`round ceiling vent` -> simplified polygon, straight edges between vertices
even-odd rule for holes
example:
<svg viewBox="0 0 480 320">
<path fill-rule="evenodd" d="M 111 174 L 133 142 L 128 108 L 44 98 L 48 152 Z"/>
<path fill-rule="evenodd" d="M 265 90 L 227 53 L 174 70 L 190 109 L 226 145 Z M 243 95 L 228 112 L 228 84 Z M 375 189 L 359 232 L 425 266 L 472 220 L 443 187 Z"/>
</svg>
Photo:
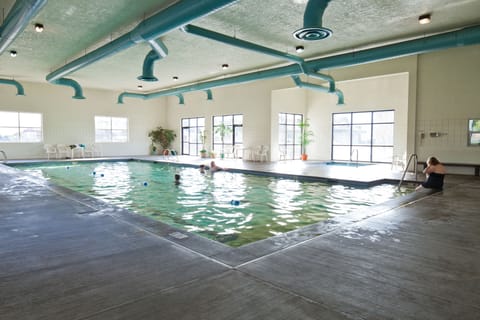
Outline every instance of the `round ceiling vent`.
<svg viewBox="0 0 480 320">
<path fill-rule="evenodd" d="M 312 41 L 321 40 L 329 37 L 332 35 L 332 31 L 330 29 L 321 27 L 314 27 L 312 28 L 303 28 L 298 30 L 293 33 L 294 37 L 300 40 Z"/>
</svg>

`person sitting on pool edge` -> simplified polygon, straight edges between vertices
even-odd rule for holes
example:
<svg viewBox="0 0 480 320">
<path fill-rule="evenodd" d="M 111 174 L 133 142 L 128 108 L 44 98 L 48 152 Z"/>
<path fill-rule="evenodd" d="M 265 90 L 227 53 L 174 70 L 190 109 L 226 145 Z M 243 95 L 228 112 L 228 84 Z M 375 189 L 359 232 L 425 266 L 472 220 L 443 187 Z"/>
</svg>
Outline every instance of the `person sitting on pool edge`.
<svg viewBox="0 0 480 320">
<path fill-rule="evenodd" d="M 426 167 L 423 171 L 424 174 L 426 174 L 426 180 L 420 185 L 415 189 L 418 190 L 424 188 L 428 188 L 442 190 L 443 188 L 444 177 L 446 173 L 445 167 L 441 164 L 437 158 L 432 156 L 427 159 Z"/>
</svg>

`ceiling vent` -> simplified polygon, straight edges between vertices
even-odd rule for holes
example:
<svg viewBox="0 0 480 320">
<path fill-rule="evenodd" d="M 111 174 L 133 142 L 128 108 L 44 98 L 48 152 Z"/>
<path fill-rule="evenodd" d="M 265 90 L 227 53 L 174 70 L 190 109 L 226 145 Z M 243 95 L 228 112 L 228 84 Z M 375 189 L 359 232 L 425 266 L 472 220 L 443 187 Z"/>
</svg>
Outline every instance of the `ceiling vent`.
<svg viewBox="0 0 480 320">
<path fill-rule="evenodd" d="M 300 40 L 311 41 L 321 40 L 329 37 L 333 34 L 331 30 L 322 26 L 322 22 L 323 14 L 330 0 L 309 0 L 305 10 L 304 17 L 304 27 L 298 30 L 293 33 L 294 37 Z"/>
</svg>

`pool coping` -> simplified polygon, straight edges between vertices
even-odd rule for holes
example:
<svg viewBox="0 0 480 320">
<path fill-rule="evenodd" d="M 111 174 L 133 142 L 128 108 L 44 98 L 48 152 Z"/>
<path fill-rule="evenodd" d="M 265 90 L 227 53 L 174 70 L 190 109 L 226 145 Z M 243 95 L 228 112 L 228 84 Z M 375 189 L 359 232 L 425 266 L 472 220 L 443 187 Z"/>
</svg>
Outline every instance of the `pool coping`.
<svg viewBox="0 0 480 320">
<path fill-rule="evenodd" d="M 135 213 L 129 210 L 108 203 L 104 201 L 52 183 L 31 175 L 12 166 L 6 166 L 19 175 L 27 176 L 30 182 L 43 185 L 58 195 L 86 206 L 92 209 L 76 214 L 89 215 L 109 215 L 119 222 L 128 224 L 160 237 L 194 252 L 232 267 L 237 267 L 257 259 L 295 246 L 369 218 L 409 204 L 435 192 L 431 190 L 425 190 L 421 192 L 416 192 L 376 205 L 310 225 L 275 236 L 238 247 L 232 247 L 204 237 L 169 225 Z M 305 179 L 311 181 L 325 181 L 331 183 L 343 183 L 339 180 L 319 177 L 286 174 L 282 175 L 275 172 L 235 169 L 231 169 L 232 172 L 238 172 L 256 174 L 271 175 L 294 179 Z M 150 162 L 167 162 L 165 161 L 151 161 L 129 157 L 125 158 L 93 159 L 93 161 L 126 161 L 130 160 Z M 168 163 L 185 166 L 194 166 L 194 164 L 182 163 L 177 161 Z M 46 161 L 15 161 L 15 163 L 25 163 L 44 162 Z M 380 183 L 392 183 L 393 179 L 382 179 Z M 65 162 L 77 161 L 79 160 L 59 160 Z M 360 186 L 368 187 L 370 185 L 361 184 Z M 92 161 L 92 159 L 86 159 L 85 161 Z"/>
</svg>

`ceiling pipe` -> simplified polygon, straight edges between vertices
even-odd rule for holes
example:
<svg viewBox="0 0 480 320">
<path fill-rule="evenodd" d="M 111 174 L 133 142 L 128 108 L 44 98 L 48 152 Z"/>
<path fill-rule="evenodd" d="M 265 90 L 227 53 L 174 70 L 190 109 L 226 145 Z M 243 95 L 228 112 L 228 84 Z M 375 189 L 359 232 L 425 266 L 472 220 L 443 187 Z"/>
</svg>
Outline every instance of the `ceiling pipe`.
<svg viewBox="0 0 480 320">
<path fill-rule="evenodd" d="M 202 1 L 194 0 L 183 0 L 176 3 L 143 21 L 139 24 L 131 31 L 103 46 L 98 48 L 52 72 L 46 76 L 46 80 L 50 82 L 61 78 L 100 60 L 127 49 L 138 43 L 156 39 L 167 33 L 184 25 L 196 19 L 214 12 L 224 7 L 232 4 L 239 0 L 206 0 Z"/>
<path fill-rule="evenodd" d="M 212 91 L 209 89 L 205 90 L 205 91 L 207 94 L 207 100 L 209 101 L 213 100 L 213 98 Z"/>
<path fill-rule="evenodd" d="M 18 82 L 14 80 L 4 79 L 0 79 L 0 84 L 4 84 L 11 85 L 15 86 L 17 89 L 17 96 L 25 96 L 24 91 L 24 89 L 22 85 Z"/>
<path fill-rule="evenodd" d="M 354 53 L 350 53 L 313 60 L 305 62 L 308 68 L 315 71 L 326 68 L 335 68 L 351 66 L 369 62 L 374 62 L 382 60 L 396 58 L 404 56 L 463 46 L 480 44 L 480 26 L 474 26 L 445 33 L 402 42 L 386 46 L 362 50 Z M 140 95 L 144 99 L 149 99 L 181 93 L 210 89 L 216 87 L 220 87 L 251 82 L 259 80 L 289 76 L 302 74 L 303 70 L 297 63 L 292 65 L 284 66 L 266 70 L 244 74 L 223 79 L 213 80 L 172 89 L 167 89 L 156 92 Z"/>
<path fill-rule="evenodd" d="M 301 80 L 299 76 L 291 76 L 291 77 L 297 86 L 301 88 L 305 88 L 329 93 L 334 93 L 336 94 L 338 99 L 337 101 L 337 105 L 344 105 L 344 97 L 343 92 L 337 89 L 333 92 L 330 91 L 330 88 L 321 86 L 322 85 L 308 83 Z"/>
<path fill-rule="evenodd" d="M 304 14 L 304 19 L 303 28 L 298 30 L 293 33 L 294 37 L 300 40 L 312 41 L 321 40 L 331 36 L 332 32 L 331 30 L 322 26 L 323 14 L 328 5 L 331 0 L 309 0 L 306 7 Z"/>
<path fill-rule="evenodd" d="M 47 2 L 47 0 L 17 0 L 9 12 L 4 22 L 0 28 L 0 56 L 16 38 L 25 28 L 30 22 L 33 17 L 35 17 Z"/>
<path fill-rule="evenodd" d="M 143 71 L 141 75 L 136 78 L 139 80 L 151 82 L 158 81 L 158 79 L 154 75 L 154 62 L 159 59 L 164 58 L 168 55 L 168 50 L 166 46 L 159 40 L 149 40 L 150 46 L 151 44 L 152 49 L 147 55 L 144 60 L 143 67 Z"/>
<path fill-rule="evenodd" d="M 259 53 L 268 55 L 285 60 L 293 62 L 298 64 L 303 72 L 308 75 L 318 79 L 324 80 L 329 82 L 330 89 L 328 93 L 335 93 L 335 82 L 333 77 L 309 71 L 308 66 L 302 58 L 266 47 L 243 40 L 222 34 L 193 25 L 187 25 L 182 28 L 185 32 L 206 38 L 216 41 Z"/>
<path fill-rule="evenodd" d="M 73 88 L 74 90 L 74 96 L 72 96 L 72 98 L 77 99 L 85 99 L 81 86 L 75 80 L 67 78 L 61 78 L 59 79 L 53 80 L 51 83 L 59 85 L 68 86 Z"/>
<path fill-rule="evenodd" d="M 250 42 L 235 38 L 219 33 L 196 26 L 188 24 L 182 28 L 185 32 L 206 38 L 248 50 L 257 52 L 293 62 L 302 64 L 304 62 L 302 58 L 286 53 L 282 52 L 259 45 Z"/>
<path fill-rule="evenodd" d="M 183 94 L 180 93 L 175 95 L 179 98 L 179 103 L 180 105 L 184 105 L 184 98 Z"/>
</svg>

